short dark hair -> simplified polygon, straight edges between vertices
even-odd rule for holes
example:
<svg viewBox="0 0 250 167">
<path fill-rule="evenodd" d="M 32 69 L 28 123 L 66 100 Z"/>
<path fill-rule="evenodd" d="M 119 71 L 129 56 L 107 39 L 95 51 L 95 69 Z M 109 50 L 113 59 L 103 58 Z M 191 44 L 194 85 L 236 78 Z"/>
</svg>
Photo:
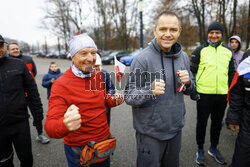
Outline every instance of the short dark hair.
<svg viewBox="0 0 250 167">
<path fill-rule="evenodd" d="M 14 41 L 10 42 L 7 44 L 7 50 L 9 50 L 9 46 L 13 44 L 17 45 L 19 47 L 18 43 Z"/>
<path fill-rule="evenodd" d="M 50 65 L 50 66 L 57 63 L 54 62 L 51 62 Z"/>
<path fill-rule="evenodd" d="M 155 24 L 155 26 L 157 26 L 159 18 L 163 15 L 168 16 L 175 16 L 178 20 L 179 25 L 181 28 L 181 24 L 180 19 L 177 15 L 176 13 L 169 11 L 163 11 L 156 17 L 155 21 L 156 19 Z"/>
</svg>

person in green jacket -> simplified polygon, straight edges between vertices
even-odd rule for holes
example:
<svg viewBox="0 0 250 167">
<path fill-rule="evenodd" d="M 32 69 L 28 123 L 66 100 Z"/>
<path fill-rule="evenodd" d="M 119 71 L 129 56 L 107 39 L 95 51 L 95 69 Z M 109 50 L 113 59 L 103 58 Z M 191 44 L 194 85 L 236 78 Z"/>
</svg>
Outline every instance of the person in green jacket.
<svg viewBox="0 0 250 167">
<path fill-rule="evenodd" d="M 197 93 L 191 94 L 191 99 L 196 100 L 197 102 L 197 115 L 196 136 L 196 140 L 198 147 L 195 160 L 198 165 L 205 165 L 205 158 L 203 144 L 204 146 L 205 139 L 207 122 L 210 114 L 211 116 L 211 122 L 210 139 L 211 145 L 208 151 L 209 155 L 215 158 L 216 161 L 221 164 L 226 164 L 226 160 L 221 154 L 217 147 L 219 140 L 220 133 L 222 126 L 222 121 L 225 113 L 225 109 L 227 105 L 226 99 L 227 97 L 228 87 L 232 80 L 233 76 L 235 72 L 234 64 L 232 56 L 232 52 L 227 46 L 223 44 L 222 40 L 223 32 L 223 25 L 219 22 L 214 22 L 209 25 L 207 33 L 208 35 L 208 39 L 205 43 L 200 46 L 198 46 L 192 54 L 191 60 L 191 64 L 190 68 L 196 80 L 196 89 Z"/>
</svg>

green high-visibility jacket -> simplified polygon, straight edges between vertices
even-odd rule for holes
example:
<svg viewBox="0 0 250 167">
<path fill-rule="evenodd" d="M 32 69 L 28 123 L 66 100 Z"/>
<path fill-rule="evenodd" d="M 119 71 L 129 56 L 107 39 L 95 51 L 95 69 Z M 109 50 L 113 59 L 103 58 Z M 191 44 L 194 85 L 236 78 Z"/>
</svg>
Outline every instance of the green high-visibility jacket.
<svg viewBox="0 0 250 167">
<path fill-rule="evenodd" d="M 196 81 L 196 89 L 198 93 L 209 94 L 227 94 L 229 85 L 232 79 L 235 72 L 233 60 L 232 55 L 232 51 L 226 46 L 221 43 L 223 42 L 219 43 L 216 47 L 212 46 L 207 43 L 204 44 L 195 49 L 196 50 L 192 53 L 191 62 L 191 70 L 193 73 L 195 77 Z"/>
</svg>

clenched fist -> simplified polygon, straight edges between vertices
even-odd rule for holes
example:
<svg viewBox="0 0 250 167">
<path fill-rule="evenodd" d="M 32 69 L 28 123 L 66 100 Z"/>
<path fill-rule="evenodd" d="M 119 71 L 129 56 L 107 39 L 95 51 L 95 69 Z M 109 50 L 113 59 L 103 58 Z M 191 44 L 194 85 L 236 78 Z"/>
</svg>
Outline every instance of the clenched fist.
<svg viewBox="0 0 250 167">
<path fill-rule="evenodd" d="M 80 128 L 81 126 L 81 115 L 79 113 L 79 109 L 80 108 L 76 107 L 73 103 L 67 110 L 65 114 L 64 115 L 64 119 L 63 121 L 65 125 L 69 131 L 74 131 Z"/>
<path fill-rule="evenodd" d="M 161 79 L 155 79 L 152 84 L 151 87 L 152 91 L 155 96 L 162 95 L 165 93 L 165 81 Z"/>
<path fill-rule="evenodd" d="M 124 98 L 122 94 L 116 93 L 115 93 L 113 97 L 112 95 L 112 99 L 113 103 L 116 103 L 114 104 L 119 105 L 123 103 L 124 102 Z"/>
<path fill-rule="evenodd" d="M 178 70 L 177 73 L 179 75 L 180 81 L 186 85 L 188 87 L 189 87 L 191 83 L 189 74 L 187 70 Z"/>
</svg>

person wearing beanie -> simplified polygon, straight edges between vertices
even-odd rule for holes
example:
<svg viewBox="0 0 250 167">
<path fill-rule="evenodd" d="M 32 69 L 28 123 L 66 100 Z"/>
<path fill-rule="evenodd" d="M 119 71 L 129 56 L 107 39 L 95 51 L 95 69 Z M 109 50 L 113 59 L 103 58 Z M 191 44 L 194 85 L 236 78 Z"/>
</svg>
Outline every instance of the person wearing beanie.
<svg viewBox="0 0 250 167">
<path fill-rule="evenodd" d="M 106 116 L 106 107 L 114 107 L 123 103 L 124 99 L 119 93 L 112 96 L 106 91 L 103 77 L 101 73 L 94 70 L 94 66 L 96 61 L 96 56 L 97 48 L 93 39 L 86 34 L 81 34 L 73 37 L 69 42 L 69 48 L 72 59 L 71 67 L 60 77 L 53 83 L 49 100 L 49 105 L 45 125 L 45 129 L 49 137 L 54 138 L 64 138 L 64 148 L 68 164 L 71 167 L 80 167 L 80 155 L 82 147 L 92 141 L 102 141 L 106 139 L 111 135 Z M 95 167 L 97 166 L 110 167 L 110 158 L 109 158 L 99 163 L 90 165 L 90 167 Z"/>
<path fill-rule="evenodd" d="M 221 34 L 222 36 L 223 34 L 223 27 L 221 23 L 216 21 L 215 21 L 211 23 L 208 28 L 207 33 L 208 34 L 211 32 L 209 31 L 215 30 L 219 31 Z"/>
<path fill-rule="evenodd" d="M 107 92 L 112 95 L 116 94 L 115 93 L 115 88 L 110 77 L 109 72 L 104 69 L 103 69 L 100 55 L 99 54 L 98 52 L 96 55 L 96 60 L 95 67 L 94 67 L 96 71 L 100 71 L 102 73 L 104 80 Z M 111 112 L 111 108 L 110 107 L 106 107 L 106 111 L 108 124 L 110 127 L 110 121 L 111 115 L 110 117 Z"/>
<path fill-rule="evenodd" d="M 15 154 L 13 149 L 13 145 L 17 156 L 20 161 L 20 166 L 25 167 L 33 167 L 32 143 L 31 139 L 27 101 L 31 101 L 28 107 L 32 108 L 32 116 L 35 123 L 41 123 L 43 119 L 43 108 L 37 86 L 24 61 L 5 55 L 5 51 L 4 46 L 5 41 L 1 35 L 0 36 L 0 101 L 0 157 L 0 167 L 14 167 L 13 160 Z M 25 91 L 29 95 L 25 97 Z"/>
<path fill-rule="evenodd" d="M 191 60 L 191 64 L 190 68 L 196 80 L 196 92 L 190 95 L 191 99 L 197 101 L 197 113 L 196 136 L 196 140 L 198 147 L 195 160 L 197 164 L 203 166 L 206 164 L 205 160 L 204 147 L 207 123 L 209 117 L 211 114 L 210 146 L 208 150 L 208 154 L 214 158 L 219 164 L 227 164 L 225 159 L 220 152 L 218 148 L 220 134 L 222 126 L 222 122 L 227 104 L 226 99 L 227 98 L 228 86 L 231 82 L 235 72 L 234 63 L 231 49 L 222 43 L 223 27 L 221 23 L 216 21 L 211 23 L 208 27 L 207 35 L 208 39 L 205 43 L 197 47 L 192 54 Z"/>
<path fill-rule="evenodd" d="M 239 64 L 243 57 L 244 52 L 242 51 L 241 50 L 241 38 L 239 36 L 235 35 L 231 37 L 230 37 L 229 41 L 228 46 L 233 52 L 233 56 L 235 68 L 236 71 Z"/>
</svg>

